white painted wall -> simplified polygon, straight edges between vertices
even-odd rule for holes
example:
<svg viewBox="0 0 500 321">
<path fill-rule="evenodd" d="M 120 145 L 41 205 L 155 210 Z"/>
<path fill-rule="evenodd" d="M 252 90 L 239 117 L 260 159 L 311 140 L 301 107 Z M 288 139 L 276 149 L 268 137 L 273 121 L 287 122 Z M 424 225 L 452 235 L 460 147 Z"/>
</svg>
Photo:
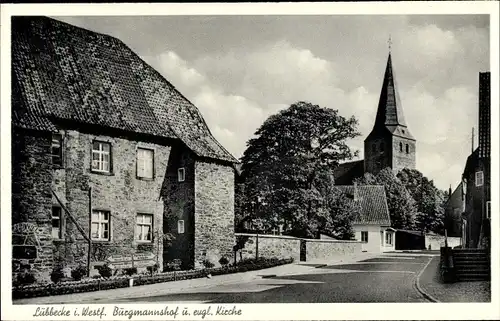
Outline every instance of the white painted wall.
<svg viewBox="0 0 500 321">
<path fill-rule="evenodd" d="M 378 252 L 395 251 L 395 233 L 391 231 L 387 231 L 385 227 L 382 227 L 378 225 L 354 225 L 353 227 L 356 240 L 361 241 L 362 239 L 361 234 L 362 230 L 368 232 L 368 242 L 362 244 L 362 250 L 369 252 Z M 393 233 L 392 244 L 386 244 L 386 233 Z"/>
</svg>

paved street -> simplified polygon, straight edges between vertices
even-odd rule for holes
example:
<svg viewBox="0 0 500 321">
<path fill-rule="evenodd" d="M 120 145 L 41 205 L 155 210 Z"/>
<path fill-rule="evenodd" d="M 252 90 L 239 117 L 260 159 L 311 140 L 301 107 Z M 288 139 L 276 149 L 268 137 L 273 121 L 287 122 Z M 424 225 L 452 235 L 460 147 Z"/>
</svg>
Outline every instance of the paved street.
<svg viewBox="0 0 500 321">
<path fill-rule="evenodd" d="M 158 303 L 162 302 L 189 303 L 322 303 L 345 302 L 428 302 L 416 289 L 414 283 L 416 277 L 428 263 L 432 257 L 427 254 L 407 253 L 391 253 L 364 257 L 344 263 L 338 262 L 299 263 L 260 271 L 250 274 L 235 275 L 228 281 L 218 281 L 217 276 L 210 280 L 199 280 L 197 286 L 176 286 L 168 283 L 125 289 L 102 291 L 98 294 L 80 294 L 73 296 L 71 300 L 61 297 L 59 302 L 68 302 L 78 300 L 74 303 Z M 59 298 L 53 297 L 48 300 L 37 298 L 38 302 L 56 303 Z M 35 303 L 30 299 L 21 303 Z M 121 293 L 117 297 L 112 293 Z"/>
</svg>

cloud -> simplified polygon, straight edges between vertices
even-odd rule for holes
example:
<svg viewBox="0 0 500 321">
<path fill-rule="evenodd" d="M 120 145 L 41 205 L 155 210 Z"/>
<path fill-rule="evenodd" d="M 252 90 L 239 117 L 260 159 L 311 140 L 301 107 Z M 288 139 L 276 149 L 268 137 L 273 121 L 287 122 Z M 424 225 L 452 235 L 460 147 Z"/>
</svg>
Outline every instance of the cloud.
<svg viewBox="0 0 500 321">
<path fill-rule="evenodd" d="M 373 126 L 386 59 L 374 58 L 370 40 L 361 51 L 351 50 L 351 54 L 325 57 L 311 49 L 283 39 L 268 42 L 259 46 L 237 47 L 217 52 L 204 52 L 189 61 L 172 51 L 166 51 L 156 56 L 144 57 L 200 109 L 215 137 L 238 158 L 246 148 L 246 143 L 266 118 L 297 101 L 303 100 L 338 110 L 345 118 L 353 115 L 358 119 L 361 136 L 348 142 L 351 147 L 360 151 L 361 159 L 363 155 L 363 142 Z M 470 152 L 470 129 L 477 124 L 477 73 L 488 68 L 484 58 L 488 53 L 488 30 L 469 24 L 459 28 L 445 28 L 439 23 L 410 24 L 406 19 L 400 19 L 399 24 L 408 23 L 394 30 L 393 61 L 406 120 L 410 130 L 417 140 L 417 168 L 443 189 L 459 181 L 465 160 Z"/>
</svg>

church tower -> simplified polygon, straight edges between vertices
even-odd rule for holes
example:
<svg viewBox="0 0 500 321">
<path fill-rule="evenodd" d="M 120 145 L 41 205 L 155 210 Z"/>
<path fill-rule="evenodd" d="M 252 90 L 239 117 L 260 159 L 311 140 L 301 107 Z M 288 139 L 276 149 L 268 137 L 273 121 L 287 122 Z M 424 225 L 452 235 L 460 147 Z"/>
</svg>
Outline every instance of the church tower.
<svg viewBox="0 0 500 321">
<path fill-rule="evenodd" d="M 391 53 L 389 52 L 384 78 L 380 95 L 375 122 L 371 132 L 364 141 L 364 171 L 375 175 L 382 169 L 389 167 L 396 173 L 404 168 L 415 169 L 416 161 L 416 140 L 411 134 L 404 118 L 403 111 L 396 86 L 396 82 L 392 65 Z"/>
</svg>

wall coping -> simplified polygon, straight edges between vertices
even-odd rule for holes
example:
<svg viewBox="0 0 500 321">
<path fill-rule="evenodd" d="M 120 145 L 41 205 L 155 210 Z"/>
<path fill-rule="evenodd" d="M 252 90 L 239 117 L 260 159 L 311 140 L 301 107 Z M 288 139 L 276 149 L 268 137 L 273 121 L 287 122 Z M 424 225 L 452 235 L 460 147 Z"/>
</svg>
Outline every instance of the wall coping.
<svg viewBox="0 0 500 321">
<path fill-rule="evenodd" d="M 246 233 L 235 233 L 235 236 L 244 236 L 255 237 L 258 235 L 259 238 L 269 238 L 280 239 L 299 240 L 297 241 L 303 240 L 307 242 L 328 243 L 355 243 L 353 244 L 361 243 L 365 243 L 360 241 L 354 240 L 345 240 L 323 239 L 315 239 L 299 238 L 291 236 L 281 235 L 260 234 Z"/>
</svg>

